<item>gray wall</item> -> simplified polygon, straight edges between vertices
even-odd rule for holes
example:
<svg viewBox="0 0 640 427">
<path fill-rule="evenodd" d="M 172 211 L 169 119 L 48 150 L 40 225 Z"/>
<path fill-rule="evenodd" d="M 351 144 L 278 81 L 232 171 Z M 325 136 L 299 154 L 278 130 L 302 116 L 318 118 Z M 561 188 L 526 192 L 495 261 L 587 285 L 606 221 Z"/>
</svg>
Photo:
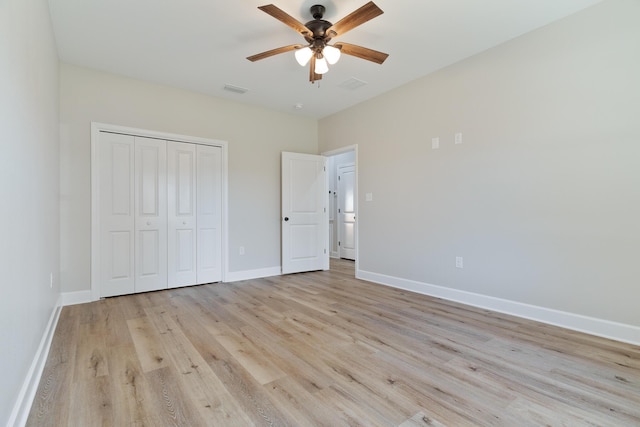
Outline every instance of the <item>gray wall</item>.
<svg viewBox="0 0 640 427">
<path fill-rule="evenodd" d="M 0 364 L 3 368 L 0 383 L 0 426 L 7 423 L 47 325 L 55 307 L 59 292 L 58 181 L 59 177 L 58 84 L 58 61 L 46 0 L 2 0 L 0 5 L 0 179 L 0 263 L 2 296 L 0 300 Z M 50 287 L 50 274 L 53 274 L 54 284 Z"/>
<path fill-rule="evenodd" d="M 468 59 L 347 110 L 319 121 L 320 152 L 359 143 L 359 267 L 364 271 L 627 324 L 640 326 L 640 261 L 640 24 L 640 3 L 636 0 L 610 0 Z M 440 137 L 440 149 L 431 150 L 431 137 Z M 455 269 L 455 256 L 464 257 L 464 269 Z M 463 144 L 454 145 L 454 133 L 463 133 Z M 373 202 L 364 202 L 366 192 L 373 192 Z"/>
<path fill-rule="evenodd" d="M 292 151 L 317 154 L 317 121 L 298 117 L 173 88 L 61 63 L 61 81 L 60 86 L 61 114 L 61 278 L 64 292 L 90 290 L 90 235 L 91 213 L 90 170 L 90 121 L 228 141 L 229 153 L 228 175 L 230 272 L 280 267 L 280 151 Z M 245 255 L 239 256 L 239 246 L 245 246 Z"/>
</svg>

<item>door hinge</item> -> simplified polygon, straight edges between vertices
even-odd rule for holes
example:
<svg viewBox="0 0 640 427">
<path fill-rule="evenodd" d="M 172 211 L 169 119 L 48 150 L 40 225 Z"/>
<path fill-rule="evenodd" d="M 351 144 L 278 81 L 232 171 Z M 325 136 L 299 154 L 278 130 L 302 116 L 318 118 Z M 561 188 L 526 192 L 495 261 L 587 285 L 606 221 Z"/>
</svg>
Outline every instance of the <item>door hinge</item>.
<svg viewBox="0 0 640 427">
<path fill-rule="evenodd" d="M 338 245 L 339 246 L 341 246 L 341 242 L 339 240 Z"/>
<path fill-rule="evenodd" d="M 323 208 L 324 212 L 325 214 L 326 212 L 326 208 Z"/>
<path fill-rule="evenodd" d="M 324 254 L 328 253 L 327 252 L 325 248 L 324 250 Z"/>
<path fill-rule="evenodd" d="M 339 175 L 338 178 L 339 182 L 341 179 L 341 177 Z"/>
<path fill-rule="evenodd" d="M 338 209 L 338 213 L 341 213 L 341 209 Z"/>
<path fill-rule="evenodd" d="M 323 171 L 326 172 L 326 167 L 323 167 Z"/>
</svg>

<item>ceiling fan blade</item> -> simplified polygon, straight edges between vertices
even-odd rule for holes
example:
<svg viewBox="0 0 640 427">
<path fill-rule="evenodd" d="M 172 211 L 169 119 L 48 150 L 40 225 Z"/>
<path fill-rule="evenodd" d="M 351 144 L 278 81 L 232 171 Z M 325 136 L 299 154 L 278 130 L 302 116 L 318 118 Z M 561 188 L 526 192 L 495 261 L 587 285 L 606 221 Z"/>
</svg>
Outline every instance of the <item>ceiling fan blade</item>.
<svg viewBox="0 0 640 427">
<path fill-rule="evenodd" d="M 384 13 L 380 8 L 371 1 L 340 20 L 328 29 L 325 32 L 332 37 L 336 37 L 343 34 L 352 29 Z"/>
<path fill-rule="evenodd" d="M 273 4 L 261 6 L 257 8 L 282 22 L 304 36 L 312 36 L 312 35 L 308 28 L 303 24 Z"/>
<path fill-rule="evenodd" d="M 334 44 L 335 47 L 339 49 L 342 53 L 353 56 L 370 61 L 381 64 L 386 60 L 389 55 L 385 53 L 377 51 L 360 46 L 347 43 L 339 42 Z"/>
<path fill-rule="evenodd" d="M 267 51 L 254 55 L 247 57 L 247 59 L 253 62 L 260 60 L 279 54 L 291 51 L 303 46 L 299 44 L 293 44 L 295 45 L 290 45 L 274 49 Z"/>
</svg>

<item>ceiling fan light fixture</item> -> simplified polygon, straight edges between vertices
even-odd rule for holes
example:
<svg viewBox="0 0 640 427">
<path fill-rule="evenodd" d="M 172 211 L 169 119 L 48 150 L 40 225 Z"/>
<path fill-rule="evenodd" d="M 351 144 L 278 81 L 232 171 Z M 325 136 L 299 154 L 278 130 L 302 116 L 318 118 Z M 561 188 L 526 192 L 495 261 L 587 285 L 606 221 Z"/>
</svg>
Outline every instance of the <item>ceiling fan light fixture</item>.
<svg viewBox="0 0 640 427">
<path fill-rule="evenodd" d="M 311 58 L 313 54 L 313 52 L 308 46 L 295 50 L 295 57 L 297 62 L 302 66 L 306 66 Z"/>
<path fill-rule="evenodd" d="M 316 74 L 324 74 L 329 71 L 328 64 L 327 66 L 327 61 L 324 57 L 320 56 L 320 57 L 316 59 L 315 64 L 315 70 L 314 70 Z"/>
<path fill-rule="evenodd" d="M 337 48 L 333 46 L 328 45 L 326 46 L 325 46 L 322 52 L 323 56 L 329 64 L 333 65 L 333 64 L 337 63 L 340 58 L 341 53 L 340 49 Z"/>
</svg>

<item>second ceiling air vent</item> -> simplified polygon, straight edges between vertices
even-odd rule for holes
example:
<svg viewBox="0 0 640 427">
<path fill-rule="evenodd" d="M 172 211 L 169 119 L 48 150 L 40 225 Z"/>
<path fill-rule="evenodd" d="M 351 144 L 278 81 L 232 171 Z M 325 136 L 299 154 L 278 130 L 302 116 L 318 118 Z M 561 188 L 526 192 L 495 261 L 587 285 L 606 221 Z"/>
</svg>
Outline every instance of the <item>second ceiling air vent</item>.
<svg viewBox="0 0 640 427">
<path fill-rule="evenodd" d="M 249 89 L 241 87 L 229 84 L 225 84 L 224 86 L 224 90 L 235 93 L 242 94 L 243 94 L 249 91 L 247 90 Z"/>
<path fill-rule="evenodd" d="M 351 77 L 351 78 L 344 81 L 338 85 L 338 86 L 342 88 L 351 90 L 355 90 L 367 84 L 367 82 L 361 80 L 354 77 Z"/>
</svg>

